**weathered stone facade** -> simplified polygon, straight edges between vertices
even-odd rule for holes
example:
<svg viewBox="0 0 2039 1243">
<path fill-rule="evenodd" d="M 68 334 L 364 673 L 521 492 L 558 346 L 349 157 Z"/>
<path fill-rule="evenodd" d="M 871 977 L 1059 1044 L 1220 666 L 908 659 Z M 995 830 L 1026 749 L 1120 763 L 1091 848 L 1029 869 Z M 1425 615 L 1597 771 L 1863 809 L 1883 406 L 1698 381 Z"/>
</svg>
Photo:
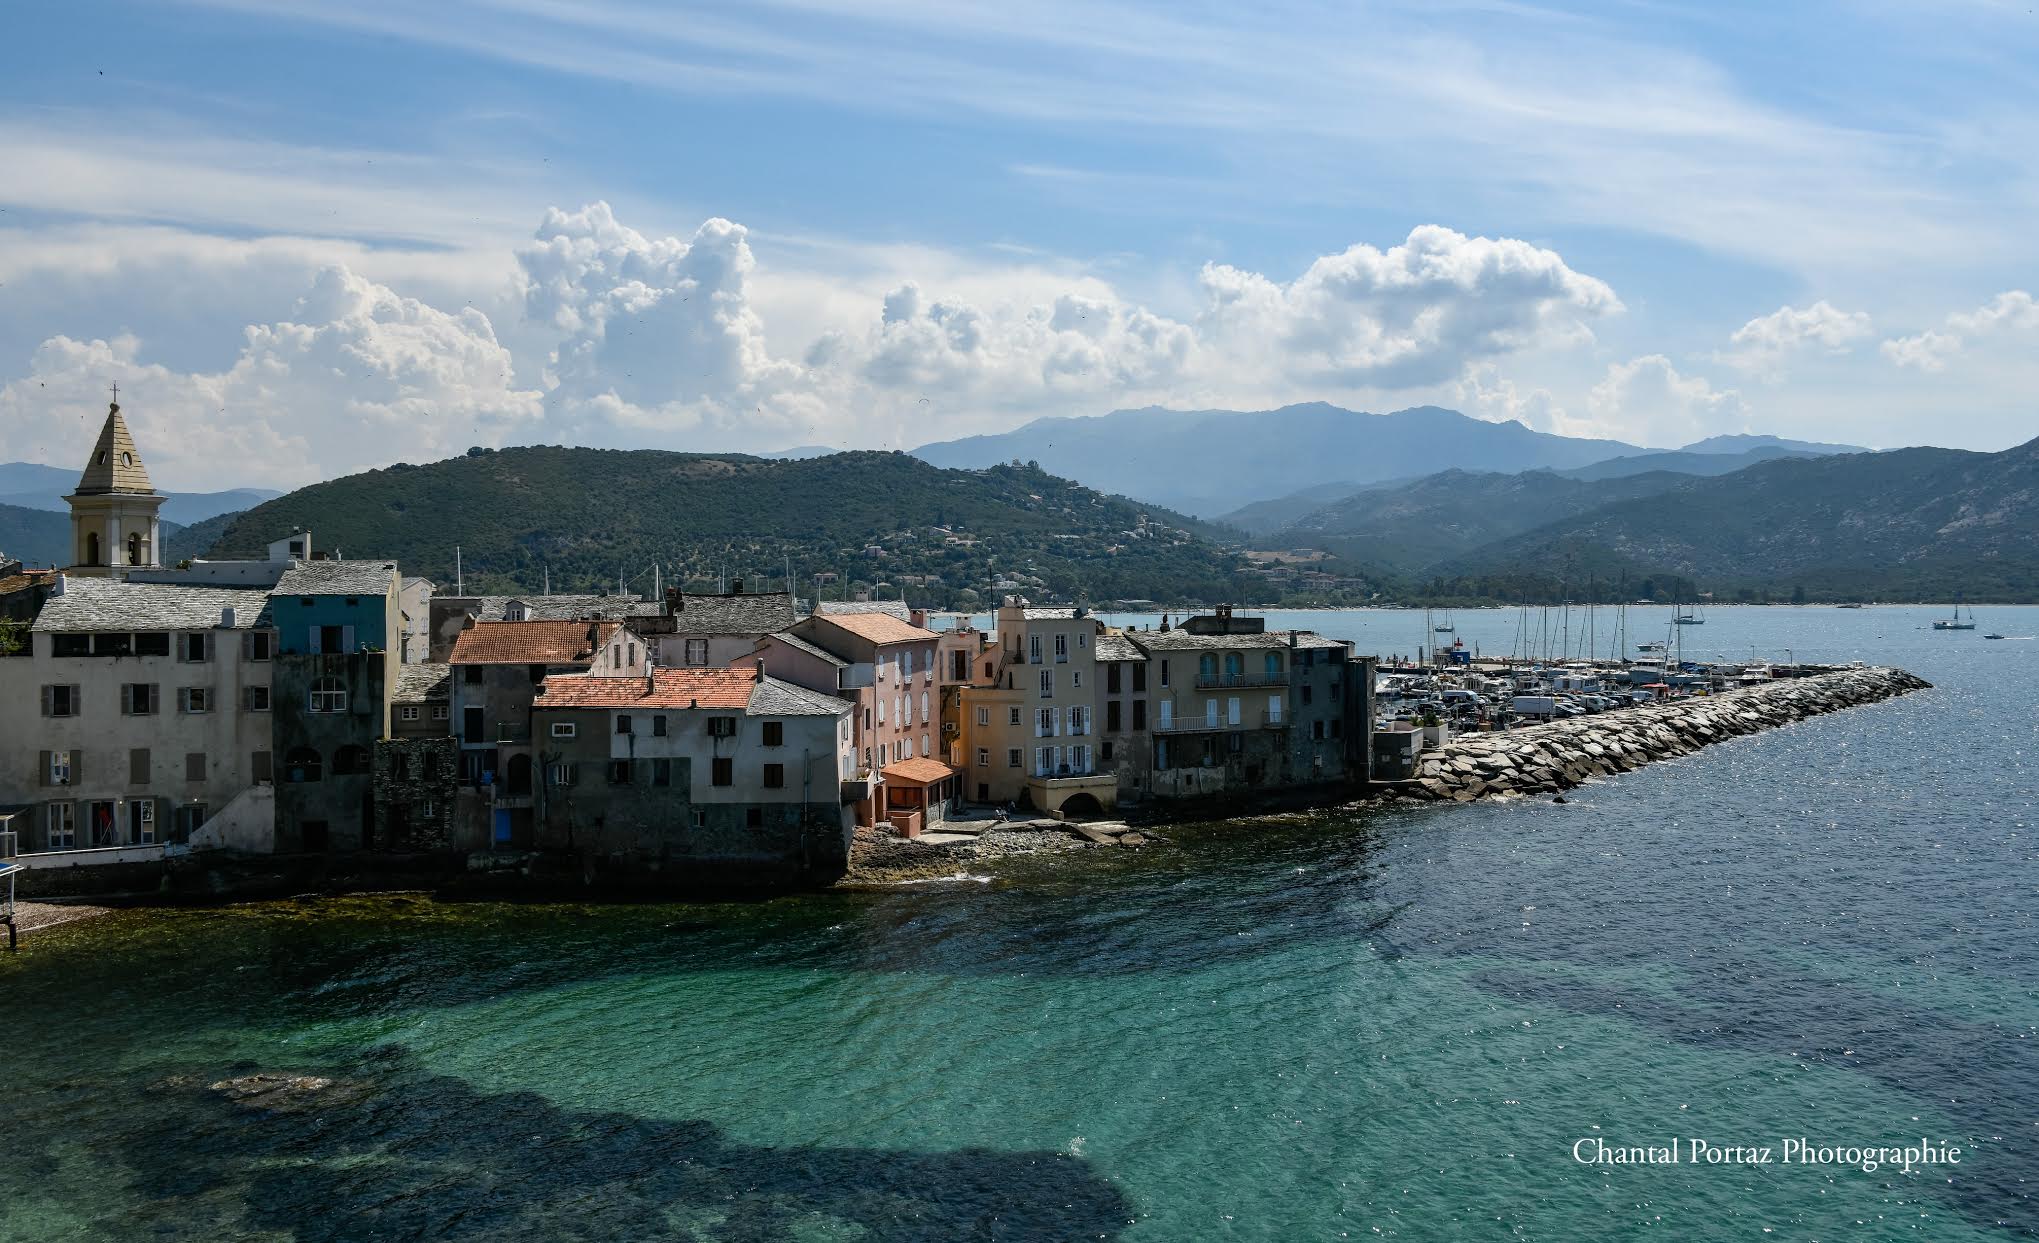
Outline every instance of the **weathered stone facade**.
<svg viewBox="0 0 2039 1243">
<path fill-rule="evenodd" d="M 466 846 L 455 830 L 460 764 L 458 741 L 450 736 L 382 739 L 376 746 L 373 782 L 375 849 L 396 852 L 457 850 Z"/>
</svg>

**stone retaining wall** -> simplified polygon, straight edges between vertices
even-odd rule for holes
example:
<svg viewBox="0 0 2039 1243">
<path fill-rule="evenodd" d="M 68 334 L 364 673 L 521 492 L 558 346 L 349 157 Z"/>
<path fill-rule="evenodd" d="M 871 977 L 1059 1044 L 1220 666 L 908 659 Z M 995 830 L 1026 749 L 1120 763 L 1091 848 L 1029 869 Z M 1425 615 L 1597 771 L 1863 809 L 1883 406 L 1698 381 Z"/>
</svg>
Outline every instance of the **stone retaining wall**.
<svg viewBox="0 0 2039 1243">
<path fill-rule="evenodd" d="M 1929 683 L 1902 669 L 1880 667 L 1840 670 L 1737 689 L 1712 696 L 1664 702 L 1503 732 L 1465 735 L 1421 756 L 1416 778 L 1392 791 L 1403 798 L 1464 802 L 1485 796 L 1558 793 L 1598 776 L 1632 770 L 1650 762 L 1689 753 L 1707 745 L 1817 715 L 1929 688 Z"/>
</svg>

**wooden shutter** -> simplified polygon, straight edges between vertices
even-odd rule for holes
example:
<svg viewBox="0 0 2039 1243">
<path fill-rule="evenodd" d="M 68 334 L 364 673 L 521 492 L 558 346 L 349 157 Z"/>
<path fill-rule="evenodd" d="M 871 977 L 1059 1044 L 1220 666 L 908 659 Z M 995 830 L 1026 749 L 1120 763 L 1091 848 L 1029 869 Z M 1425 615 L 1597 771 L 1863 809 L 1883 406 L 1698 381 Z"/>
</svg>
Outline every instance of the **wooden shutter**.
<svg viewBox="0 0 2039 1243">
<path fill-rule="evenodd" d="M 322 654 L 321 636 L 320 627 L 316 625 L 308 626 L 309 634 L 307 651 L 312 654 Z"/>
<path fill-rule="evenodd" d="M 46 685 L 41 688 L 41 716 L 50 717 L 53 712 L 53 700 L 54 686 Z"/>
<path fill-rule="evenodd" d="M 145 748 L 135 748 L 130 750 L 130 784 L 145 785 L 149 783 L 150 767 L 150 751 Z"/>
<path fill-rule="evenodd" d="M 82 714 L 81 684 L 71 684 L 69 688 L 70 696 L 70 710 L 72 715 L 76 716 Z"/>
<path fill-rule="evenodd" d="M 82 751 L 73 749 L 70 753 L 70 784 L 74 787 L 82 786 Z"/>
<path fill-rule="evenodd" d="M 51 786 L 51 764 L 52 752 L 46 750 L 38 752 L 38 785 L 46 787 Z"/>
<path fill-rule="evenodd" d="M 187 753 L 186 760 L 186 781 L 203 782 L 206 778 L 206 758 L 205 753 Z"/>
<path fill-rule="evenodd" d="M 346 624 L 342 628 L 342 652 L 351 653 L 356 650 L 355 637 L 355 626 Z"/>
<path fill-rule="evenodd" d="M 257 783 L 273 782 L 273 753 L 268 750 L 257 750 L 251 754 L 252 778 Z"/>
</svg>

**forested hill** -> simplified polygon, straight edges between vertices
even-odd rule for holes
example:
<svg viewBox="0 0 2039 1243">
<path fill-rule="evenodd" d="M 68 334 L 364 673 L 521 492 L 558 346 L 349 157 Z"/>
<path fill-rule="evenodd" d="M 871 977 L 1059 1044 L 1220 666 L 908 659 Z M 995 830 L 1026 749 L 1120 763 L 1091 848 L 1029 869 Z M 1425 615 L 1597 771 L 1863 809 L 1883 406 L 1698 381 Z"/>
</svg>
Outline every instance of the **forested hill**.
<svg viewBox="0 0 2039 1243">
<path fill-rule="evenodd" d="M 1189 602 L 1250 598 L 1265 593 L 1265 585 L 1240 575 L 1238 557 L 1204 538 L 1193 519 L 1092 490 L 1029 466 L 1006 465 L 980 470 L 943 470 L 901 453 L 858 452 L 789 460 L 666 452 L 535 447 L 485 451 L 426 465 L 397 465 L 306 487 L 237 515 L 218 538 L 212 556 L 252 555 L 293 529 L 310 528 L 316 547 L 350 556 L 394 556 L 411 573 L 453 589 L 457 545 L 467 591 L 536 591 L 548 570 L 554 591 L 613 587 L 623 575 L 632 591 L 646 591 L 655 562 L 668 582 L 709 583 L 724 573 L 759 585 L 781 579 L 788 560 L 804 594 L 824 572 L 838 575 L 842 583 L 888 584 L 909 598 L 945 607 L 983 604 L 1003 576 L 1039 598 Z"/>
</svg>

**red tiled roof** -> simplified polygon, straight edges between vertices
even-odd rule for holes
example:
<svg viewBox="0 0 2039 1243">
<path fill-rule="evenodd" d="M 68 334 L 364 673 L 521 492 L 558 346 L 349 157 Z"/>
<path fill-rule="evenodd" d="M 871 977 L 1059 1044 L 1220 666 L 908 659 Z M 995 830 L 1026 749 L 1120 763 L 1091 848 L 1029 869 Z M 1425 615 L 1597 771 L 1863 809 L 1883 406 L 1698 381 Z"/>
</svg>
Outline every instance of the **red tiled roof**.
<svg viewBox="0 0 2039 1243">
<path fill-rule="evenodd" d="M 644 676 L 557 675 L 547 678 L 533 704 L 535 710 L 560 709 L 651 708 L 672 709 L 701 708 L 747 710 L 756 682 L 754 673 L 748 670 L 656 668 L 649 683 Z"/>
<path fill-rule="evenodd" d="M 816 614 L 816 619 L 874 643 L 883 644 L 938 639 L 936 633 L 882 612 Z"/>
<path fill-rule="evenodd" d="M 896 762 L 881 768 L 881 774 L 888 782 L 895 781 L 919 785 L 930 785 L 954 775 L 955 770 L 948 765 L 929 757 L 917 757 Z"/>
<path fill-rule="evenodd" d="M 588 664 L 594 653 L 613 636 L 621 622 L 556 621 L 488 622 L 483 620 L 460 632 L 447 660 L 452 665 L 525 664 Z"/>
</svg>

